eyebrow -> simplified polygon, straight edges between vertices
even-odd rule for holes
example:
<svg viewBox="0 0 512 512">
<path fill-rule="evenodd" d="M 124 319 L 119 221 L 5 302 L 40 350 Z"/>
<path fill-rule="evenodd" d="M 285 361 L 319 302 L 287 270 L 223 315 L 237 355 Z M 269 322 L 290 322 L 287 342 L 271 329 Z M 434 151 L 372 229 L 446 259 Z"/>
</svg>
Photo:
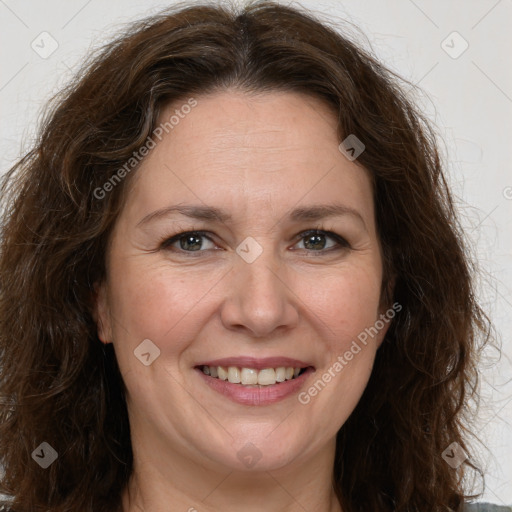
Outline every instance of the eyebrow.
<svg viewBox="0 0 512 512">
<path fill-rule="evenodd" d="M 138 222 L 137 227 L 142 226 L 152 221 L 166 217 L 171 215 L 177 213 L 190 218 L 199 220 L 216 221 L 226 223 L 232 220 L 232 216 L 224 210 L 212 206 L 190 205 L 174 205 L 159 209 L 145 216 Z M 361 214 L 356 210 L 350 207 L 340 204 L 322 204 L 296 208 L 290 212 L 287 216 L 290 220 L 295 222 L 306 221 L 317 221 L 328 217 L 341 216 L 351 216 L 359 220 L 366 229 L 366 224 Z"/>
</svg>

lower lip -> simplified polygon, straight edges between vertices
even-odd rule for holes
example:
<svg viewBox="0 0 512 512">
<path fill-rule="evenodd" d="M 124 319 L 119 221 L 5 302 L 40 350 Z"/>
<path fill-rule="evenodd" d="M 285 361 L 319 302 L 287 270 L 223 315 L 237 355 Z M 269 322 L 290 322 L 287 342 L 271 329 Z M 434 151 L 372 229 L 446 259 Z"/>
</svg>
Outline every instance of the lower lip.
<svg viewBox="0 0 512 512">
<path fill-rule="evenodd" d="M 311 374 L 315 371 L 312 367 L 308 367 L 301 375 L 293 379 L 272 385 L 257 387 L 250 387 L 239 384 L 236 384 L 206 375 L 201 369 L 195 368 L 206 384 L 214 390 L 227 397 L 233 401 L 240 404 L 253 406 L 258 405 L 267 405 L 275 403 L 297 393 Z"/>
</svg>

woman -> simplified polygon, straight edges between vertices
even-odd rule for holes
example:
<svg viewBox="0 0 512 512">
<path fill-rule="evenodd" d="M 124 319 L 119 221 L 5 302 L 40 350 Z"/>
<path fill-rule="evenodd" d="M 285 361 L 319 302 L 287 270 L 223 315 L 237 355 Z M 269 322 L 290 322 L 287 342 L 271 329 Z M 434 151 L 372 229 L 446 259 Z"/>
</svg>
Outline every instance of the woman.
<svg viewBox="0 0 512 512">
<path fill-rule="evenodd" d="M 38 144 L 5 177 L 2 192 L 6 197 L 0 264 L 1 415 L 0 456 L 5 470 L 0 489 L 10 510 L 91 511 L 177 510 L 460 511 L 474 495 L 461 482 L 480 468 L 473 464 L 465 423 L 466 403 L 475 395 L 477 351 L 488 339 L 488 320 L 474 299 L 470 266 L 430 127 L 393 81 L 390 72 L 354 44 L 305 13 L 270 2 L 258 2 L 237 13 L 217 7 L 180 8 L 141 22 L 108 46 L 84 68 L 44 123 Z"/>
</svg>

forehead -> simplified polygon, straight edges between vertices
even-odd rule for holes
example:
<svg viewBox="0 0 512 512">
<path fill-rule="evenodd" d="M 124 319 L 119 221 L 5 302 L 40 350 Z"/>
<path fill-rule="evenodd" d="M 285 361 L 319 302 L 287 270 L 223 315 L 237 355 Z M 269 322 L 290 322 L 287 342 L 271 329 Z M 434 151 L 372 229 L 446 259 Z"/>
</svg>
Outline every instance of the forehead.
<svg viewBox="0 0 512 512">
<path fill-rule="evenodd" d="M 273 160 L 278 163 L 284 160 L 293 160 L 293 153 L 300 155 L 314 155 L 312 151 L 317 145 L 337 147 L 336 120 L 334 113 L 325 105 L 317 99 L 303 94 L 292 92 L 276 92 L 261 94 L 249 94 L 238 91 L 230 91 L 197 97 L 197 104 L 190 113 L 179 120 L 179 124 L 173 128 L 169 145 L 174 147 L 174 153 L 181 156 L 193 150 L 196 161 L 205 160 L 211 155 L 229 156 L 230 152 L 236 152 L 241 159 L 240 165 L 251 163 L 259 156 L 265 157 L 267 165 Z M 163 123 L 184 105 L 176 102 L 166 108 L 158 122 Z"/>
<path fill-rule="evenodd" d="M 349 206 L 366 210 L 366 216 L 373 217 L 373 205 L 369 172 L 355 162 L 347 160 L 338 149 L 337 120 L 335 114 L 320 100 L 296 92 L 276 92 L 254 95 L 231 91 L 193 97 L 196 103 L 192 108 L 183 108 L 189 104 L 186 99 L 167 106 L 160 115 L 159 126 L 167 122 L 168 131 L 146 157 L 137 173 L 131 203 L 137 203 L 139 210 L 161 207 L 180 199 L 211 204 L 222 201 L 222 207 L 244 208 L 251 202 L 265 203 L 265 207 L 277 209 L 302 201 L 311 202 L 331 202 L 341 199 Z"/>
</svg>

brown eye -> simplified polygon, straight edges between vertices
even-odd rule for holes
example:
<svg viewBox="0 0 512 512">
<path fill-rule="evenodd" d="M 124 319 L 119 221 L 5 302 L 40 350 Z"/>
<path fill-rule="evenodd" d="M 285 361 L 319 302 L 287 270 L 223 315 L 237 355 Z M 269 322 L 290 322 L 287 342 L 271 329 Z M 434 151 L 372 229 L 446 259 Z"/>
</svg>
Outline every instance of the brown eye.
<svg viewBox="0 0 512 512">
<path fill-rule="evenodd" d="M 307 235 L 304 239 L 304 245 L 306 249 L 311 250 L 324 249 L 326 245 L 326 236 L 322 234 L 315 234 L 311 235 Z"/>
<path fill-rule="evenodd" d="M 303 248 L 309 251 L 324 252 L 341 248 L 347 248 L 349 245 L 347 241 L 335 233 L 319 230 L 315 230 L 306 232 L 300 234 L 304 246 Z"/>
<path fill-rule="evenodd" d="M 190 252 L 200 252 L 200 251 L 214 248 L 215 246 L 211 239 L 201 232 L 185 232 L 176 235 L 163 241 L 161 245 L 161 249 L 175 249 L 179 251 Z M 208 242 L 213 246 L 211 247 L 207 247 Z"/>
<path fill-rule="evenodd" d="M 189 250 L 196 251 L 201 249 L 203 243 L 201 235 L 186 235 L 177 240 L 179 241 L 180 249 L 185 250 Z"/>
</svg>

